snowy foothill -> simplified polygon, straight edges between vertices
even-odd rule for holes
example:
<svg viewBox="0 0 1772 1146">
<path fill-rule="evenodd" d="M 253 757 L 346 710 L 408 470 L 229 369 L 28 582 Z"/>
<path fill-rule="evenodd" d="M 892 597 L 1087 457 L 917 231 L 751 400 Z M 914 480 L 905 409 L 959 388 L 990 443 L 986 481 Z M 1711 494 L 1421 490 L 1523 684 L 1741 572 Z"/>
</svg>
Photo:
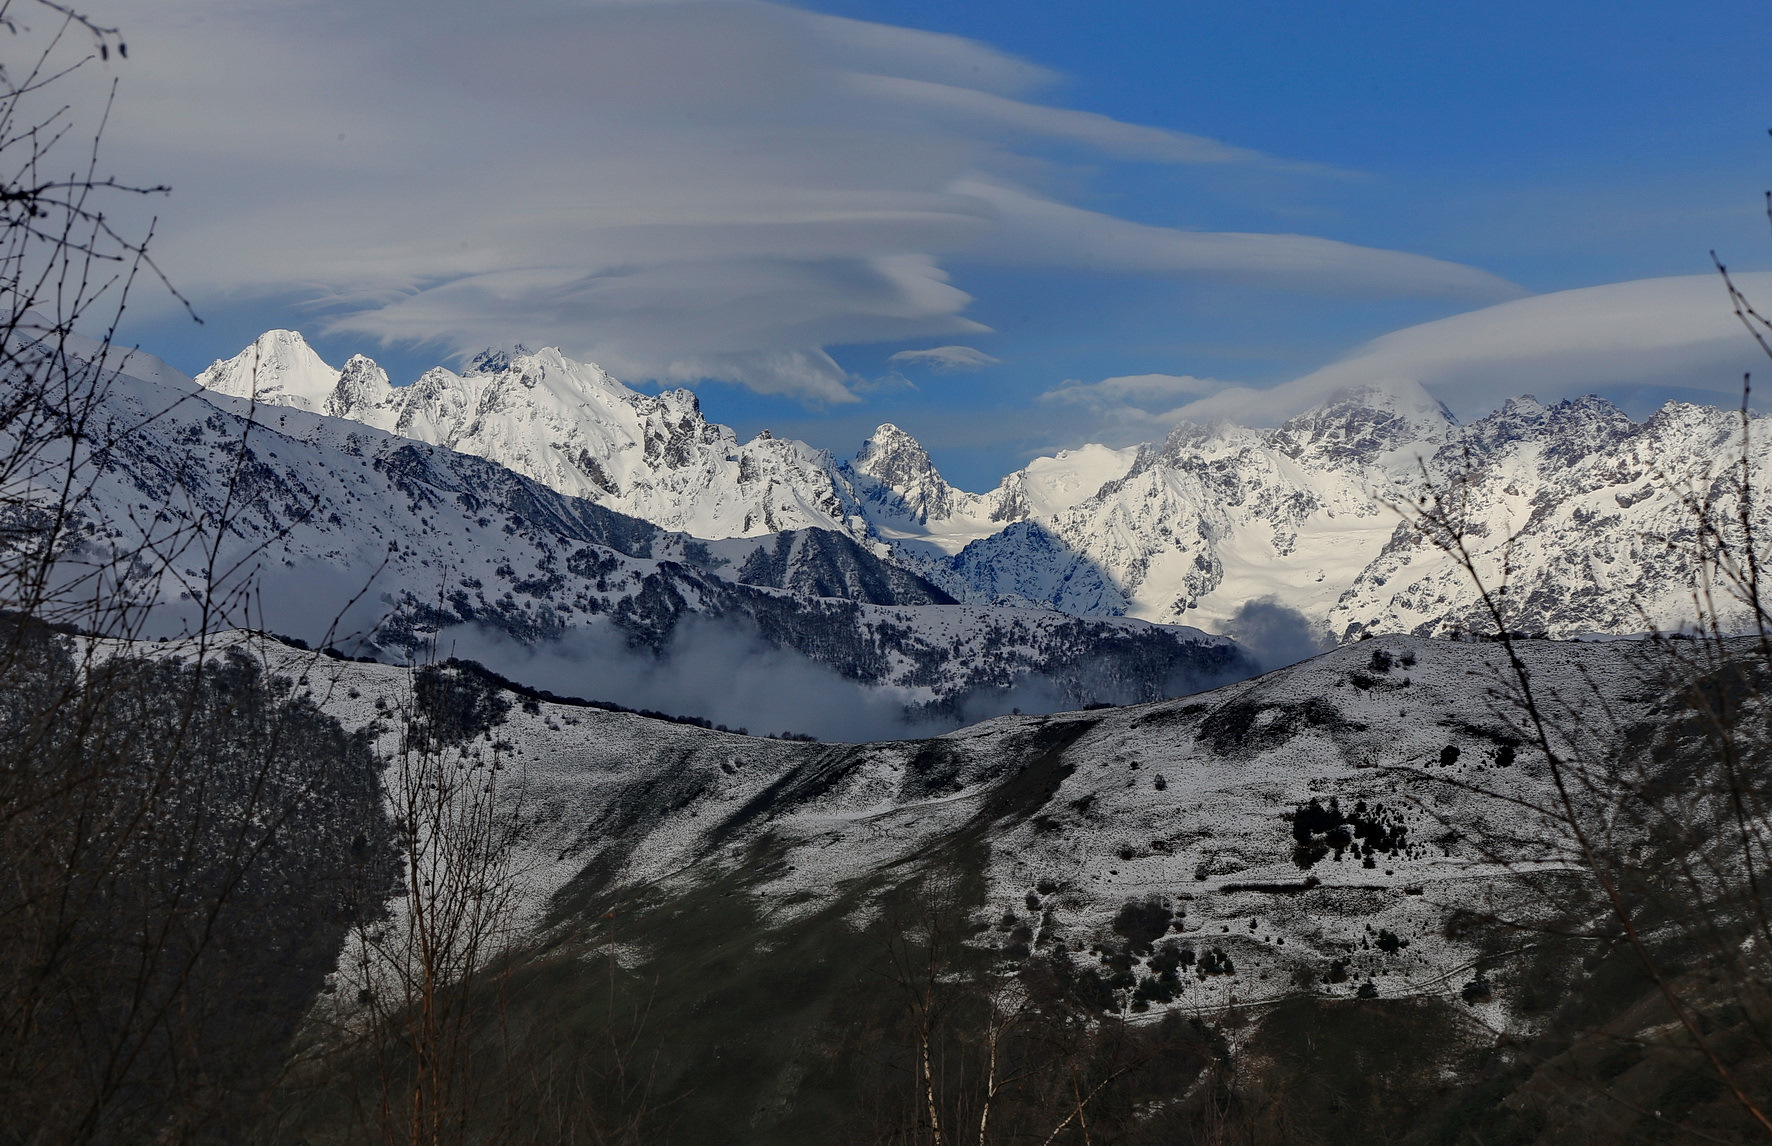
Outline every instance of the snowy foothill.
<svg viewBox="0 0 1772 1146">
<path fill-rule="evenodd" d="M 1232 970 L 1191 975 L 1174 1005 L 1193 1013 L 1280 998 L 1303 984 L 1334 997 L 1370 984 L 1383 996 L 1457 996 L 1485 952 L 1449 923 L 1460 915 L 1529 917 L 1544 908 L 1516 877 L 1567 865 L 1542 814 L 1553 794 L 1543 757 L 1522 740 L 1502 646 L 1391 636 L 1365 641 L 1256 679 L 1174 701 L 1045 716 L 1005 716 L 935 738 L 840 746 L 759 738 L 510 693 L 502 720 L 483 737 L 500 758 L 499 799 L 527 825 L 509 869 L 517 879 L 512 939 L 534 938 L 561 921 L 561 895 L 593 871 L 603 899 L 659 904 L 737 873 L 766 926 L 778 926 L 874 891 L 979 850 L 988 889 L 974 916 L 988 926 L 975 942 L 1012 947 L 1011 926 L 1027 927 L 1021 958 L 1062 950 L 1088 964 L 1097 945 L 1117 946 L 1116 919 L 1129 904 L 1160 906 L 1168 938 L 1200 957 L 1219 950 Z M 398 713 L 411 710 L 411 670 L 323 656 L 241 633 L 209 646 L 244 649 L 301 686 L 349 728 L 377 726 L 392 753 Z M 1642 689 L 1650 649 L 1643 642 L 1527 642 L 1517 647 L 1534 675 L 1592 693 L 1580 703 L 1626 704 Z M 1300 822 L 1315 804 L 1354 826 L 1342 839 Z M 1568 725 L 1580 743 L 1558 744 L 1572 755 L 1603 747 L 1598 725 Z M 153 645 L 158 655 L 191 655 L 192 645 Z M 623 951 L 630 962 L 656 953 Z"/>
</svg>

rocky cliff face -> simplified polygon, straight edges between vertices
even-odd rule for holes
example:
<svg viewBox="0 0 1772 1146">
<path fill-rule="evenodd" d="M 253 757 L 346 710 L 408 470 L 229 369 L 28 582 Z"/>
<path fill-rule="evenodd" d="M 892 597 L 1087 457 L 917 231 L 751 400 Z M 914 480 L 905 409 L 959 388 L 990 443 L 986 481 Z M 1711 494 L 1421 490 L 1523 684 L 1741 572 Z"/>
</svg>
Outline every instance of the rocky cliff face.
<svg viewBox="0 0 1772 1146">
<path fill-rule="evenodd" d="M 927 452 L 913 437 L 891 423 L 882 424 L 866 441 L 844 474 L 862 492 L 862 500 L 870 519 L 881 523 L 900 522 L 909 527 L 926 526 L 931 519 L 941 520 L 977 514 L 982 498 L 952 488 L 940 474 Z"/>
</svg>

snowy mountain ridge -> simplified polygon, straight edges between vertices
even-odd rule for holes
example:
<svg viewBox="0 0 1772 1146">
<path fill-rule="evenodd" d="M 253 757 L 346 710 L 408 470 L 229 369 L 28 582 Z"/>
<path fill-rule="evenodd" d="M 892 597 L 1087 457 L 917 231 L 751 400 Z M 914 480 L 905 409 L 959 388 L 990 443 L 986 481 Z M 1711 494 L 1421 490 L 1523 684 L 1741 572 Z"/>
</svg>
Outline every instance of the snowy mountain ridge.
<svg viewBox="0 0 1772 1146">
<path fill-rule="evenodd" d="M 572 497 L 582 497 L 669 529 L 707 538 L 748 537 L 813 526 L 865 536 L 865 526 L 846 527 L 852 510 L 825 475 L 834 467 L 827 455 L 796 441 L 763 436 L 741 445 L 729 428 L 706 422 L 695 396 L 685 389 L 647 396 L 619 384 L 598 366 L 568 361 L 555 350 L 481 355 L 461 374 L 437 366 L 409 386 L 393 387 L 380 367 L 362 355 L 352 357 L 340 371 L 328 367 L 295 332 L 279 330 L 266 333 L 234 359 L 219 361 L 197 376 L 198 384 L 221 393 L 348 419 L 406 437 L 490 460 Z"/>
<path fill-rule="evenodd" d="M 851 462 L 766 432 L 747 443 L 705 417 L 687 389 L 647 396 L 553 350 L 481 355 L 463 374 L 434 368 L 409 387 L 392 387 L 376 364 L 358 355 L 334 372 L 291 331 L 274 331 L 198 376 L 212 390 L 342 417 L 496 462 L 563 492 L 698 538 L 741 538 L 798 529 L 831 530 L 917 574 L 960 602 L 1044 607 L 1083 617 L 1127 616 L 1235 633 L 1250 601 L 1273 601 L 1336 641 L 1370 630 L 1441 634 L 1481 622 L 1468 578 L 1403 523 L 1397 509 L 1426 492 L 1463 481 L 1486 575 L 1518 585 L 1516 627 L 1558 635 L 1631 631 L 1683 621 L 1691 563 L 1676 552 L 1650 553 L 1642 538 L 1680 532 L 1680 500 L 1649 496 L 1645 480 L 1657 474 L 1703 485 L 1725 468 L 1740 434 L 1734 413 L 1673 402 L 1641 425 L 1597 397 L 1546 406 L 1526 397 L 1466 426 L 1413 382 L 1351 388 L 1274 429 L 1180 424 L 1161 442 L 1121 450 L 1093 444 L 1035 460 L 982 495 L 953 488 L 912 434 L 883 423 Z"/>
<path fill-rule="evenodd" d="M 1156 699 L 1247 675 L 1257 667 L 1235 644 L 1190 628 L 957 603 L 939 588 L 836 531 L 805 529 L 705 541 L 564 493 L 488 460 L 303 407 L 350 409 L 350 393 L 378 393 L 361 361 L 324 388 L 296 353 L 280 360 L 278 403 L 262 404 L 177 380 L 118 375 L 105 387 L 92 432 L 106 446 L 91 461 L 66 559 L 71 567 L 109 570 L 129 598 L 142 602 L 148 635 L 177 636 L 227 623 L 396 660 L 455 653 L 556 691 L 742 725 L 838 738 L 937 730 L 998 712 Z M 383 397 L 371 412 L 385 417 L 392 407 Z"/>
</svg>

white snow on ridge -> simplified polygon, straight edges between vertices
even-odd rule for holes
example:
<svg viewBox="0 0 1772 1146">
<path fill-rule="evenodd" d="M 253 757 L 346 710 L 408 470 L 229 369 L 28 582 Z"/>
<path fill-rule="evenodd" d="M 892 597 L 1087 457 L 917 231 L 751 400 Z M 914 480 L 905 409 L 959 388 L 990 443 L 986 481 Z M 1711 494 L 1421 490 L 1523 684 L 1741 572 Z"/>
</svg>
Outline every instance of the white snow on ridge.
<svg viewBox="0 0 1772 1146">
<path fill-rule="evenodd" d="M 794 440 L 762 436 L 742 445 L 730 429 L 704 420 L 695 395 L 684 389 L 649 396 L 623 386 L 594 364 L 573 362 L 555 350 L 481 355 L 462 373 L 434 367 L 409 386 L 393 387 L 372 360 L 355 355 L 341 371 L 330 368 L 293 332 L 272 331 L 231 360 L 217 362 L 197 378 L 201 384 L 224 393 L 335 416 L 495 462 L 571 496 L 582 497 L 672 530 L 708 538 L 749 537 L 809 526 L 865 534 L 865 526 L 847 519 L 852 508 L 829 478 L 836 467 L 828 455 Z"/>
</svg>

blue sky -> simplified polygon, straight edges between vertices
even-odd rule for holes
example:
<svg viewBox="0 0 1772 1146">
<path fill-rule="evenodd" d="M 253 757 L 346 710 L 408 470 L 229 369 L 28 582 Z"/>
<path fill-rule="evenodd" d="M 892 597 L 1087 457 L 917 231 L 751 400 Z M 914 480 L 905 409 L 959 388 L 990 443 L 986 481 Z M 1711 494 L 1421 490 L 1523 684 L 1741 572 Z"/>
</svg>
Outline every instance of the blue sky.
<svg viewBox="0 0 1772 1146">
<path fill-rule="evenodd" d="M 809 5 L 512 3 L 488 18 L 482 5 L 173 0 L 107 13 L 133 41 L 112 154 L 129 175 L 172 182 L 159 251 L 208 322 L 197 328 L 150 304 L 126 333 L 190 372 L 273 326 L 301 328 L 333 362 L 363 350 L 403 382 L 475 341 L 553 340 L 630 378 L 694 384 L 709 415 L 749 433 L 766 426 L 848 454 L 875 422 L 893 420 L 921 437 L 957 483 L 980 489 L 1033 453 L 1094 438 L 1160 435 L 1165 407 L 1127 418 L 1040 398 L 1066 383 L 1150 374 L 1259 388 L 1309 375 L 1385 333 L 1443 317 L 1529 295 L 1707 271 L 1712 247 L 1739 269 L 1772 268 L 1761 190 L 1772 181 L 1772 15 L 1750 3 L 1324 3 L 831 0 Z M 1181 255 L 1142 265 L 1136 247 L 1174 232 L 1305 236 L 1345 244 L 1322 270 L 1313 253 Z M 1645 402 L 1729 375 L 1709 352 L 1632 379 L 1611 361 L 1568 371 L 1569 385 Z M 946 373 L 892 354 L 952 344 L 998 361 Z M 1103 237 L 1131 248 L 1096 265 L 1095 225 L 1147 228 Z M 1360 247 L 1421 257 L 1414 263 L 1361 261 Z M 388 276 L 367 263 L 386 235 Z"/>
</svg>

